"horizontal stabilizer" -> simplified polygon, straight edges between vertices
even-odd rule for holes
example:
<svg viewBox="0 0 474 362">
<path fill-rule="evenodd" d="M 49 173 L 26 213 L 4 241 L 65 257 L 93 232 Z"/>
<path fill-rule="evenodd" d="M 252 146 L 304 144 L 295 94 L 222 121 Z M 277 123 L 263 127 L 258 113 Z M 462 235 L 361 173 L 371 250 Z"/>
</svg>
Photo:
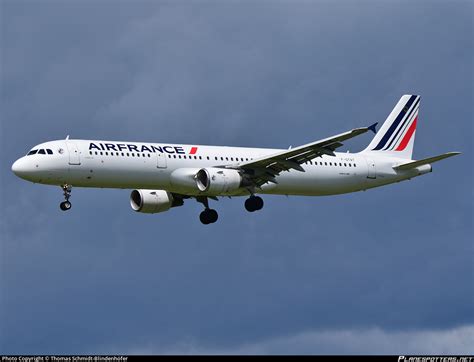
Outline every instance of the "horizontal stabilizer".
<svg viewBox="0 0 474 362">
<path fill-rule="evenodd" d="M 411 169 L 427 164 L 433 163 L 449 157 L 451 157 L 460 154 L 460 152 L 448 152 L 448 153 L 420 160 L 406 163 L 397 165 L 393 167 L 396 170 L 407 170 Z"/>
</svg>

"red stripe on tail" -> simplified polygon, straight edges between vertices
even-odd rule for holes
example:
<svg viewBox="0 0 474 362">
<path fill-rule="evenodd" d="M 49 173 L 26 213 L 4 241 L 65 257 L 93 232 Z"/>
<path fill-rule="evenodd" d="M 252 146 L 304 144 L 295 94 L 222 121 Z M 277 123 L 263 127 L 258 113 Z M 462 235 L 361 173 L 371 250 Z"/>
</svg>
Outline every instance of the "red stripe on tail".
<svg viewBox="0 0 474 362">
<path fill-rule="evenodd" d="M 396 151 L 403 151 L 406 147 L 408 144 L 413 134 L 416 129 L 417 120 L 417 116 L 409 128 L 407 132 L 399 145 L 396 149 Z"/>
</svg>

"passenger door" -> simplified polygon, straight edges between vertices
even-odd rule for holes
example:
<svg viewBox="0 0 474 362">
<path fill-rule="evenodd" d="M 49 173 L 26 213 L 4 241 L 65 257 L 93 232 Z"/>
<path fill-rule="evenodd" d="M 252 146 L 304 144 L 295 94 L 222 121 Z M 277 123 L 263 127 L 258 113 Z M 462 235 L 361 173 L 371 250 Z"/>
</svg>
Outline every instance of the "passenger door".
<svg viewBox="0 0 474 362">
<path fill-rule="evenodd" d="M 72 165 L 79 165 L 81 164 L 80 157 L 80 153 L 75 142 L 67 140 L 66 145 L 68 150 L 69 158 L 69 164 Z"/>
<path fill-rule="evenodd" d="M 372 179 L 376 179 L 376 167 L 375 163 L 373 159 L 366 158 L 368 169 L 368 171 L 367 178 Z"/>
</svg>

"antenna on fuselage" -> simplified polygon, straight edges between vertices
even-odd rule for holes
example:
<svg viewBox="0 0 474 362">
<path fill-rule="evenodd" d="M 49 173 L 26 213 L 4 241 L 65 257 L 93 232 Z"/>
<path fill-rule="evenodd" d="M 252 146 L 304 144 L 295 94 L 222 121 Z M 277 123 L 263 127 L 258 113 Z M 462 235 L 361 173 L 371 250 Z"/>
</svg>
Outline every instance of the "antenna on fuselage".
<svg viewBox="0 0 474 362">
<path fill-rule="evenodd" d="M 65 139 L 65 140 L 69 140 L 69 135 L 67 135 Z"/>
</svg>

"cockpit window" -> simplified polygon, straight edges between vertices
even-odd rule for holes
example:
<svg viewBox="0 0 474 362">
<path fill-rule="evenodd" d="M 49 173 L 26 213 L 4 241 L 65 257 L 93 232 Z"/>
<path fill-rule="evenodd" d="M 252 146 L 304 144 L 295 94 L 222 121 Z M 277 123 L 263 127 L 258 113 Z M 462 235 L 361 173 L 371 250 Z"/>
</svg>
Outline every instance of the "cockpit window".
<svg viewBox="0 0 474 362">
<path fill-rule="evenodd" d="M 34 149 L 36 150 L 32 150 L 26 155 L 30 156 L 28 155 L 33 155 L 37 153 L 38 150 Z"/>
<path fill-rule="evenodd" d="M 44 149 L 40 149 L 38 152 L 38 154 L 45 154 L 45 150 Z"/>
<path fill-rule="evenodd" d="M 47 149 L 46 152 L 47 150 L 47 154 L 52 155 L 53 153 L 51 149 Z"/>
</svg>

